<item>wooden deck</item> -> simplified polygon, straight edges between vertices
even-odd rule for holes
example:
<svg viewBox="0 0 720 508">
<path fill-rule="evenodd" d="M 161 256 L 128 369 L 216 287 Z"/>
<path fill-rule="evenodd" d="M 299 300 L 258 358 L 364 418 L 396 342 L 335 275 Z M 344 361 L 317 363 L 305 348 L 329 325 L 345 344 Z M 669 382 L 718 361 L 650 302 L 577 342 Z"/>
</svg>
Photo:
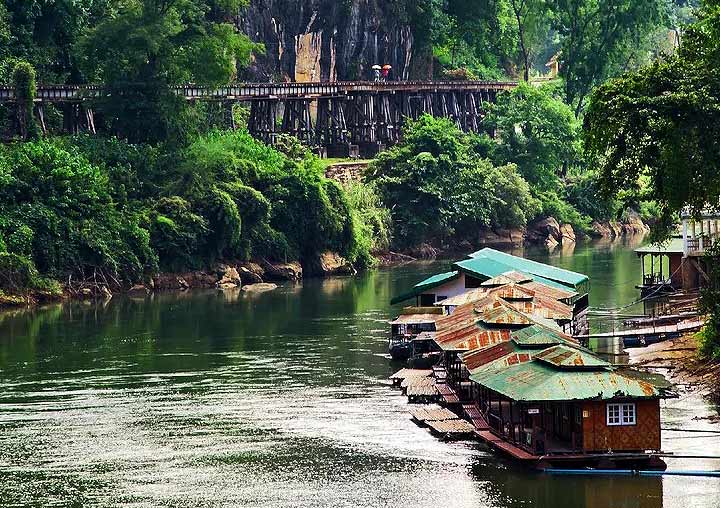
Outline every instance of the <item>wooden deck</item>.
<svg viewBox="0 0 720 508">
<path fill-rule="evenodd" d="M 622 339 L 626 345 L 644 345 L 650 343 L 659 342 L 666 339 L 676 337 L 685 333 L 694 332 L 699 330 L 704 326 L 705 320 L 701 318 L 697 318 L 673 324 L 648 327 L 627 329 L 610 332 L 598 333 L 574 336 L 574 338 L 586 344 L 589 339 Z"/>
<path fill-rule="evenodd" d="M 400 386 L 404 382 L 409 379 L 429 377 L 434 373 L 431 369 L 417 369 L 403 368 L 391 375 L 389 378 L 395 386 Z"/>
<path fill-rule="evenodd" d="M 464 439 L 472 436 L 475 429 L 474 425 L 467 421 L 458 417 L 458 415 L 446 408 L 417 408 L 409 410 L 413 420 L 418 425 L 429 428 L 430 432 L 435 435 L 444 439 L 451 440 Z"/>
<path fill-rule="evenodd" d="M 456 419 L 459 417 L 456 414 L 445 408 L 440 408 L 436 409 L 430 408 L 420 408 L 411 409 L 410 412 L 414 420 L 424 423 L 432 421 L 440 421 Z"/>
<path fill-rule="evenodd" d="M 427 424 L 433 434 L 438 435 L 445 439 L 462 439 L 467 437 L 471 437 L 475 429 L 472 424 L 463 419 L 455 418 L 457 419 L 438 421 L 429 421 Z"/>
<path fill-rule="evenodd" d="M 475 433 L 480 439 L 492 448 L 502 452 L 516 459 L 524 462 L 531 461 L 539 461 L 541 457 L 527 452 L 519 447 L 512 444 L 495 435 L 495 434 L 488 430 L 476 430 Z"/>
<path fill-rule="evenodd" d="M 489 430 L 489 425 L 482 414 L 477 406 L 473 404 L 463 404 L 463 410 L 466 416 L 471 422 L 474 426 L 476 430 Z"/>
<path fill-rule="evenodd" d="M 461 401 L 454 389 L 445 383 L 438 383 L 436 386 L 438 392 L 445 403 L 450 404 L 457 404 Z"/>
</svg>

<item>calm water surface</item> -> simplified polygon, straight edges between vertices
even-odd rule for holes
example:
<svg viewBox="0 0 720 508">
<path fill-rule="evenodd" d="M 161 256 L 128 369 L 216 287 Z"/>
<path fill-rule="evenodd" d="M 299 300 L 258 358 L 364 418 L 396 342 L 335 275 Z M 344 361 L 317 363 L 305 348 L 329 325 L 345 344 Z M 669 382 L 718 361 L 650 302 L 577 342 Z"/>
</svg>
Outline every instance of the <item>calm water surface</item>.
<svg viewBox="0 0 720 508">
<path fill-rule="evenodd" d="M 715 507 L 720 506 L 720 480 L 697 478 L 556 477 L 525 471 L 495 456 L 477 443 L 440 443 L 408 420 L 406 399 L 388 387 L 385 380 L 396 368 L 386 358 L 386 320 L 396 311 L 388 305 L 389 297 L 443 266 L 437 263 L 376 271 L 360 277 L 308 282 L 260 295 L 208 292 L 158 296 L 145 300 L 115 298 L 106 305 L 68 304 L 38 311 L 0 314 L 0 506 L 54 506 L 209 507 L 232 506 L 308 507 L 380 506 L 399 507 Z M 637 260 L 627 247 L 603 245 L 552 255 L 528 251 L 530 257 L 588 273 L 592 279 L 592 305 L 612 306 L 631 301 L 638 295 L 633 287 L 639 277 Z M 713 428 L 706 420 L 692 420 L 713 412 L 697 395 L 664 403 L 664 416 L 673 427 Z M 665 432 L 663 445 L 666 450 L 720 454 L 720 438 Z M 719 464 L 698 461 L 671 464 L 671 468 L 720 468 Z"/>
</svg>

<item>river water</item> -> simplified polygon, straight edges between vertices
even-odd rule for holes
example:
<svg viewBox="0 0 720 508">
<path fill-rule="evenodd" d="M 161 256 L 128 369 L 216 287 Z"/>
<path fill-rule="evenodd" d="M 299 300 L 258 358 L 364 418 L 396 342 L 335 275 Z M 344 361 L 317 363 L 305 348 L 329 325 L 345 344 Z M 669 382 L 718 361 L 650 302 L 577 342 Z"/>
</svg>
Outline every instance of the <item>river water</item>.
<svg viewBox="0 0 720 508">
<path fill-rule="evenodd" d="M 408 420 L 406 400 L 385 383 L 395 368 L 386 358 L 386 321 L 396 310 L 388 305 L 390 297 L 444 266 L 435 262 L 374 271 L 359 277 L 308 281 L 263 294 L 212 291 L 161 295 L 146 299 L 113 298 L 108 304 L 73 303 L 0 315 L 0 506 L 58 506 L 199 507 L 244 506 L 295 507 L 577 507 L 720 507 L 720 480 L 707 478 L 557 477 L 523 470 L 475 443 L 441 443 Z M 552 256 L 530 251 L 528 256 L 590 274 L 592 282 L 591 304 L 610 307 L 635 299 L 634 285 L 640 277 L 637 260 L 626 245 L 586 246 Z M 662 404 L 667 426 L 713 429 L 704 417 L 714 412 L 699 396 L 688 396 Z M 664 432 L 663 446 L 667 450 L 720 455 L 720 437 Z M 671 469 L 720 469 L 713 461 L 676 462 Z"/>
</svg>

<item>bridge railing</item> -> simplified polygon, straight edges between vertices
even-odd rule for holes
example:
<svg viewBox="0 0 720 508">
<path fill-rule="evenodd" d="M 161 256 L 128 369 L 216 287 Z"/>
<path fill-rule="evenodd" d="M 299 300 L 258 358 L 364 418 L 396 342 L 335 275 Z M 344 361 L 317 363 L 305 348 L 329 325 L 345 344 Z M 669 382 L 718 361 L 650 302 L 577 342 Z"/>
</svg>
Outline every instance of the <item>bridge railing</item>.
<svg viewBox="0 0 720 508">
<path fill-rule="evenodd" d="M 337 96 L 353 93 L 388 93 L 408 91 L 427 92 L 458 91 L 488 91 L 497 92 L 514 88 L 518 83 L 510 81 L 399 81 L 385 82 L 363 81 L 339 81 L 337 82 L 279 83 L 241 83 L 218 87 L 209 87 L 191 84 L 175 86 L 176 93 L 190 100 L 251 100 L 255 98 L 271 98 L 321 96 Z M 101 85 L 38 85 L 37 102 L 62 102 L 92 100 L 100 98 L 106 95 L 105 87 Z M 15 92 L 13 86 L 0 86 L 0 102 L 15 102 Z M 132 88 L 141 84 L 128 84 L 128 88 Z"/>
</svg>

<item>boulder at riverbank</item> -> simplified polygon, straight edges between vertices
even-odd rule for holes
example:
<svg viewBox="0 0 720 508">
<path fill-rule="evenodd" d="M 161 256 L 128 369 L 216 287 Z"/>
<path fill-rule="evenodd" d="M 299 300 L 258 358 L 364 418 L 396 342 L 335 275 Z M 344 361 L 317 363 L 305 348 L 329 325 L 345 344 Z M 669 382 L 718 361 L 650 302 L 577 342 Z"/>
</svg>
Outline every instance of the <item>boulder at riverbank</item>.
<svg viewBox="0 0 720 508">
<path fill-rule="evenodd" d="M 684 390 L 693 391 L 700 391 L 702 394 L 717 400 L 720 395 L 720 363 L 706 360 L 699 356 L 697 340 L 694 334 L 688 334 L 676 339 L 667 340 L 641 348 L 632 348 L 627 350 L 629 357 L 629 363 L 634 366 L 643 368 L 663 374 L 673 383 Z"/>
</svg>

